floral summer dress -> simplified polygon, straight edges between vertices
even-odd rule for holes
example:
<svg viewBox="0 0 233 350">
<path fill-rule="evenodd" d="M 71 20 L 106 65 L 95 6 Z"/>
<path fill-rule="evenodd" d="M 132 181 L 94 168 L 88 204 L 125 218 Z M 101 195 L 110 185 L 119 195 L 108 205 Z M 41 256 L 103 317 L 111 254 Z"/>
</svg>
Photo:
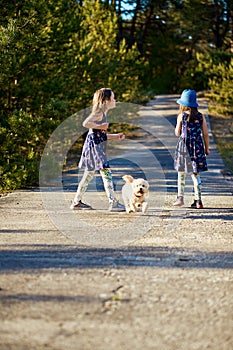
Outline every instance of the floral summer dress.
<svg viewBox="0 0 233 350">
<path fill-rule="evenodd" d="M 208 171 L 202 135 L 202 126 L 203 118 L 202 114 L 198 112 L 195 117 L 193 122 L 187 121 L 189 115 L 183 112 L 182 121 L 182 130 L 177 145 L 174 162 L 174 168 L 178 171 L 192 172 L 197 173 L 201 171 Z"/>
<path fill-rule="evenodd" d="M 83 146 L 82 153 L 79 163 L 79 168 L 85 167 L 88 170 L 99 170 L 110 167 L 108 162 L 106 153 L 107 143 L 107 131 L 98 129 L 89 129 L 88 133 Z M 108 121 L 104 113 L 101 122 L 95 122 L 98 124 L 106 123 Z"/>
</svg>

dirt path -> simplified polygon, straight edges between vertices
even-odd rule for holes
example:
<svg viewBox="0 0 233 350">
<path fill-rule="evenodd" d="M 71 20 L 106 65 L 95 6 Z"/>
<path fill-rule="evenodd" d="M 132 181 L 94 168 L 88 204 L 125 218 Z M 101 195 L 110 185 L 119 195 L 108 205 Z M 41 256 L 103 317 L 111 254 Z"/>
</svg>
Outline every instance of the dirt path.
<svg viewBox="0 0 233 350">
<path fill-rule="evenodd" d="M 137 122 L 145 132 L 142 139 L 130 140 L 121 145 L 112 161 L 117 189 L 120 197 L 121 177 L 125 172 L 150 175 L 151 190 L 149 210 L 147 216 L 109 213 L 99 177 L 91 185 L 85 199 L 97 209 L 90 213 L 70 213 L 69 206 L 78 176 L 72 171 L 63 172 L 63 189 L 18 191 L 0 199 L 1 221 L 0 281 L 0 350 L 70 349 L 91 350 L 127 349 L 190 350 L 229 350 L 233 349 L 232 320 L 233 303 L 232 298 L 233 261 L 232 256 L 233 241 L 232 237 L 233 191 L 232 183 L 221 176 L 224 165 L 217 152 L 211 135 L 211 155 L 208 160 L 209 170 L 202 178 L 205 210 L 195 210 L 188 208 L 192 198 L 191 183 L 187 183 L 185 207 L 178 209 L 171 207 L 176 193 L 176 175 L 172 168 L 172 154 L 177 140 L 171 132 L 177 111 L 176 96 L 159 96 L 156 100 L 152 100 L 148 106 L 141 109 Z M 201 110 L 206 114 L 207 106 L 201 100 Z M 63 207 L 55 201 L 62 196 Z M 56 206 L 51 209 L 51 202 Z"/>
</svg>

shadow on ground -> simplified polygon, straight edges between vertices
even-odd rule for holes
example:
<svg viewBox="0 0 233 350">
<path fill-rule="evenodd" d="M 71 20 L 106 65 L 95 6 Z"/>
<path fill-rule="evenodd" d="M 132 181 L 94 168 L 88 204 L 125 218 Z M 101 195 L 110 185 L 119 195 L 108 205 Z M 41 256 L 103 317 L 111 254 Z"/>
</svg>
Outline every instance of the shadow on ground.
<svg viewBox="0 0 233 350">
<path fill-rule="evenodd" d="M 80 248 L 74 248 L 74 246 L 59 245 L 55 246 L 39 245 L 19 246 L 10 245 L 11 250 L 4 250 L 0 251 L 0 272 L 3 273 L 13 271 L 27 270 L 56 269 L 62 268 L 65 269 L 80 269 L 101 268 L 106 267 L 110 268 L 125 267 L 149 267 L 172 268 L 207 268 L 222 269 L 233 268 L 233 257 L 232 253 L 226 252 L 219 252 L 201 251 L 189 249 L 185 249 L 164 247 L 152 247 L 140 248 L 134 247 L 118 249 Z"/>
</svg>

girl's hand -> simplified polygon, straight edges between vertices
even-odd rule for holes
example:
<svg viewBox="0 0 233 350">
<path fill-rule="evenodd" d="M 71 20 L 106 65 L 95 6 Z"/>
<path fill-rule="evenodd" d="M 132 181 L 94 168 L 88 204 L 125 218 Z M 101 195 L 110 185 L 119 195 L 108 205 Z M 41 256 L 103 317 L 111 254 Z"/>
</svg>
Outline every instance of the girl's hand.
<svg viewBox="0 0 233 350">
<path fill-rule="evenodd" d="M 125 139 L 125 135 L 122 133 L 118 133 L 118 137 L 120 140 L 124 140 Z"/>
<path fill-rule="evenodd" d="M 207 157 L 210 153 L 209 149 L 206 149 L 205 152 L 205 153 Z"/>
</svg>

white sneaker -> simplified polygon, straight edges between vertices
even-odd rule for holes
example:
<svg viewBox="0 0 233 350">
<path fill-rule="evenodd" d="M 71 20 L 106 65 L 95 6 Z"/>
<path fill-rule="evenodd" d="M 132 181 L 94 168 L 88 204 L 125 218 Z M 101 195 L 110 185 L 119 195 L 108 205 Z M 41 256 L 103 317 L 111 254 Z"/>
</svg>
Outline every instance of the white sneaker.
<svg viewBox="0 0 233 350">
<path fill-rule="evenodd" d="M 174 203 L 173 202 L 173 206 L 183 206 L 184 205 L 184 201 L 183 196 L 178 196 Z"/>
<path fill-rule="evenodd" d="M 125 211 L 125 206 L 119 203 L 119 201 L 114 201 L 110 204 L 109 209 L 109 211 L 112 212 L 121 212 Z"/>
</svg>

